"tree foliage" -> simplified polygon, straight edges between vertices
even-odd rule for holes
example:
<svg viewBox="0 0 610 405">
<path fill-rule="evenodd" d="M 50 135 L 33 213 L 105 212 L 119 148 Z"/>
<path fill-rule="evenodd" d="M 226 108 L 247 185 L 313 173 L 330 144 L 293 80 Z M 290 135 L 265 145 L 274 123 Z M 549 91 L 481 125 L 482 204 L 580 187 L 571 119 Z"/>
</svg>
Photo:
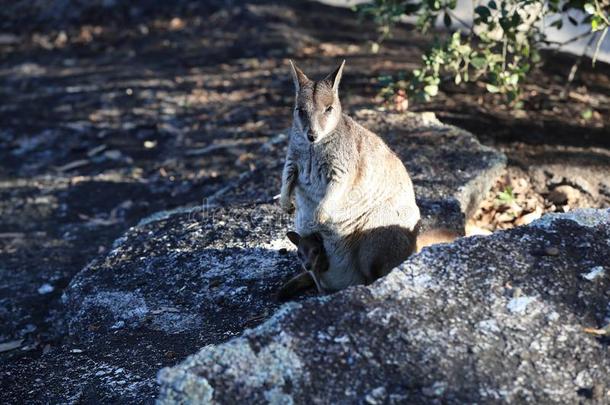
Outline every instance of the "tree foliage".
<svg viewBox="0 0 610 405">
<path fill-rule="evenodd" d="M 357 7 L 362 16 L 371 16 L 379 26 L 380 37 L 375 47 L 385 38 L 391 35 L 392 27 L 405 16 L 415 16 L 417 28 L 424 33 L 433 29 L 437 21 L 442 21 L 446 27 L 455 32 L 442 40 L 436 34 L 433 46 L 423 55 L 421 67 L 413 71 L 407 79 L 391 80 L 387 78 L 383 94 L 388 95 L 406 91 L 410 97 L 427 100 L 437 94 L 441 81 L 452 80 L 458 85 L 465 82 L 483 81 L 488 92 L 505 94 L 509 100 L 517 105 L 520 93 L 520 86 L 528 73 L 540 60 L 539 50 L 544 46 L 559 47 L 587 35 L 597 43 L 593 62 L 610 25 L 609 15 L 610 0 L 485 0 L 473 3 L 473 21 L 468 24 L 455 16 L 456 0 L 375 0 Z M 544 28 L 550 26 L 561 29 L 568 24 L 587 27 L 587 32 L 564 43 L 554 43 L 548 40 Z"/>
</svg>

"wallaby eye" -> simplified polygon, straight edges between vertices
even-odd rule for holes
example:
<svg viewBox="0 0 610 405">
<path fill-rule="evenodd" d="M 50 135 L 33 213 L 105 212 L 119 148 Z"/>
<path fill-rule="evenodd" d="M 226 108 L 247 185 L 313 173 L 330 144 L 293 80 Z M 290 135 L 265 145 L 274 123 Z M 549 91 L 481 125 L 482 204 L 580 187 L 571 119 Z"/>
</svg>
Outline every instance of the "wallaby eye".
<svg viewBox="0 0 610 405">
<path fill-rule="evenodd" d="M 333 106 L 332 105 L 328 105 L 330 106 L 326 107 L 325 111 L 326 113 L 330 113 L 333 109 Z"/>
</svg>

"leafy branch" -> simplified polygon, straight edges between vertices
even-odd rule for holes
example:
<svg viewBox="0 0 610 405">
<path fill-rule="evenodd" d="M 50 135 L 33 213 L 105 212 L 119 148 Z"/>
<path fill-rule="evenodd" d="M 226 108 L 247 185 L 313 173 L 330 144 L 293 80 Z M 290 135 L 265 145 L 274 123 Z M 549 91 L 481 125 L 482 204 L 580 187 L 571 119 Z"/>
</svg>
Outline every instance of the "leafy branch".
<svg viewBox="0 0 610 405">
<path fill-rule="evenodd" d="M 431 48 L 423 55 L 421 67 L 394 81 L 385 78 L 386 86 L 382 92 L 387 98 L 398 92 L 406 92 L 409 97 L 426 101 L 437 95 L 442 81 L 453 80 L 456 85 L 476 81 L 483 82 L 489 93 L 503 93 L 512 104 L 518 107 L 522 82 L 532 68 L 540 62 L 539 50 L 545 45 L 563 46 L 587 36 L 598 35 L 593 60 L 593 65 L 610 26 L 609 10 L 610 0 L 485 0 L 478 4 L 473 4 L 473 20 L 471 25 L 458 18 L 454 12 L 458 0 L 374 0 L 358 7 L 361 16 L 369 16 L 378 24 L 380 34 L 376 46 L 391 35 L 393 27 L 405 16 L 416 16 L 416 26 L 423 33 L 430 31 L 441 18 L 444 25 L 455 32 L 443 41 L 437 34 Z M 565 21 L 575 26 L 588 26 L 589 30 L 566 42 L 558 43 L 547 40 L 545 27 L 563 28 Z M 463 30 L 453 28 L 454 22 L 458 22 Z"/>
</svg>

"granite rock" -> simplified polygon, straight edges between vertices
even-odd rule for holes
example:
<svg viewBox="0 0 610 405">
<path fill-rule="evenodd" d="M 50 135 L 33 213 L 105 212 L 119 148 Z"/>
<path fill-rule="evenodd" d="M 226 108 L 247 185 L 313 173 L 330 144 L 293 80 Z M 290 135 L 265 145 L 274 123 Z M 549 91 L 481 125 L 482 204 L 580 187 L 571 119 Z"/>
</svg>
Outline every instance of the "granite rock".
<svg viewBox="0 0 610 405">
<path fill-rule="evenodd" d="M 607 337 L 585 333 L 584 328 L 599 328 L 610 322 L 610 255 L 610 210 L 584 210 L 566 214 L 547 216 L 531 225 L 482 237 L 463 238 L 451 244 L 431 247 L 412 257 L 386 277 L 368 287 L 350 288 L 334 295 L 290 304 L 282 308 L 267 322 L 223 344 L 207 346 L 177 366 L 163 369 L 158 375 L 161 386 L 160 402 L 235 403 L 273 402 L 284 403 L 330 403 L 340 401 L 374 403 L 554 402 L 576 403 L 590 397 L 602 402 L 610 400 L 610 360 Z M 558 255 L 544 254 L 550 246 L 558 248 Z M 597 277 L 585 277 L 596 269 Z"/>
</svg>

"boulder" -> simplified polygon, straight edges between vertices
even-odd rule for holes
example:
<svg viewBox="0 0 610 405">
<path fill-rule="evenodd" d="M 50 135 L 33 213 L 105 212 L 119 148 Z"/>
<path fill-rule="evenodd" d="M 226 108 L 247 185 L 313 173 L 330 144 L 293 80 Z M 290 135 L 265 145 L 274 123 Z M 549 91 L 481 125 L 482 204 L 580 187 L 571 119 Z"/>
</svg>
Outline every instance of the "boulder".
<svg viewBox="0 0 610 405">
<path fill-rule="evenodd" d="M 129 230 L 125 236 L 117 241 L 107 256 L 93 262 L 75 277 L 62 298 L 67 311 L 66 318 L 69 334 L 79 341 L 86 341 L 117 330 L 137 330 L 144 329 L 168 335 L 191 333 L 199 336 L 200 344 L 216 343 L 240 332 L 246 326 L 267 315 L 277 307 L 275 293 L 283 279 L 295 273 L 299 267 L 295 257 L 286 253 L 293 248 L 284 236 L 290 219 L 275 206 L 265 205 L 226 208 L 206 206 L 155 215 Z"/>
<path fill-rule="evenodd" d="M 40 358 L 26 359 L 2 367 L 3 383 L 10 387 L 10 401 L 27 398 L 47 403 L 69 402 L 102 403 L 139 403 L 152 401 L 157 393 L 155 375 L 161 367 L 171 365 L 205 345 L 221 343 L 264 321 L 280 307 L 274 295 L 282 283 L 297 271 L 298 264 L 290 243 L 284 236 L 289 218 L 284 216 L 277 207 L 259 204 L 239 207 L 199 207 L 159 213 L 143 221 L 117 240 L 108 254 L 93 261 L 74 278 L 62 297 L 65 313 L 59 315 L 62 323 L 57 326 L 68 330 L 69 334 L 59 347 L 47 346 Z M 25 380 L 32 380 L 27 386 L 19 383 Z"/>
<path fill-rule="evenodd" d="M 484 237 L 463 238 L 451 244 L 433 246 L 412 257 L 386 277 L 368 287 L 350 288 L 334 295 L 285 305 L 263 324 L 221 344 L 208 345 L 177 366 L 163 369 L 159 374 L 161 403 L 253 403 L 265 401 L 275 403 L 332 403 L 337 402 L 394 403 L 486 403 L 491 402 L 578 403 L 589 397 L 603 404 L 610 400 L 610 359 L 607 336 L 601 328 L 610 322 L 610 210 L 589 210 L 546 216 L 530 225 Z"/>
</svg>

